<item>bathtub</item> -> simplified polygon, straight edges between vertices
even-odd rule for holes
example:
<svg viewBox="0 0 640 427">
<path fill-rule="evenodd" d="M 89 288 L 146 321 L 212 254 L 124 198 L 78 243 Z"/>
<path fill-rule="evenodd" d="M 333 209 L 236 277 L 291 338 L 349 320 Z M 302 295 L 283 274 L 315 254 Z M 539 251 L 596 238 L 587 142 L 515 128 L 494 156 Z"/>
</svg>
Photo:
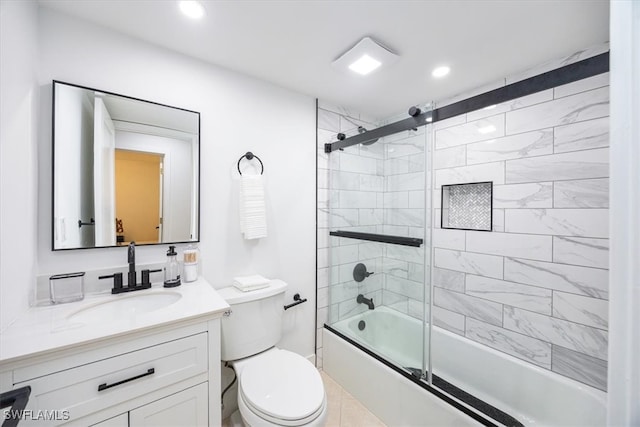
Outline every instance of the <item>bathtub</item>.
<svg viewBox="0 0 640 427">
<path fill-rule="evenodd" d="M 435 326 L 431 338 L 433 365 L 433 373 L 479 399 L 501 410 L 527 426 L 606 426 L 606 393 L 523 361 Z M 368 348 L 392 363 L 400 367 L 422 368 L 422 342 L 423 322 L 387 307 L 382 306 L 333 324 L 332 328 Z M 328 353 L 338 346 L 325 349 L 324 360 L 339 359 Z M 358 328 L 360 321 L 364 321 L 364 329 Z"/>
</svg>

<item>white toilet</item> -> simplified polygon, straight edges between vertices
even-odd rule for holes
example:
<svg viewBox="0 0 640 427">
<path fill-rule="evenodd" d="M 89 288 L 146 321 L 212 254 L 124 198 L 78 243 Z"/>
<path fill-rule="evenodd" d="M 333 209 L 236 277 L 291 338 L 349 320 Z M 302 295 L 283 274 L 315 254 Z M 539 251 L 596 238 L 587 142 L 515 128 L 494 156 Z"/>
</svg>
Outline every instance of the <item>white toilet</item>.
<svg viewBox="0 0 640 427">
<path fill-rule="evenodd" d="M 221 358 L 232 365 L 236 372 L 238 384 L 238 407 L 243 423 L 248 426 L 323 426 L 327 415 L 326 395 L 320 374 L 310 361 L 297 354 L 274 346 L 281 339 L 284 296 L 287 284 L 280 280 L 272 280 L 267 288 L 247 292 L 243 292 L 233 287 L 222 288 L 218 291 L 231 307 L 231 316 L 221 318 Z"/>
</svg>

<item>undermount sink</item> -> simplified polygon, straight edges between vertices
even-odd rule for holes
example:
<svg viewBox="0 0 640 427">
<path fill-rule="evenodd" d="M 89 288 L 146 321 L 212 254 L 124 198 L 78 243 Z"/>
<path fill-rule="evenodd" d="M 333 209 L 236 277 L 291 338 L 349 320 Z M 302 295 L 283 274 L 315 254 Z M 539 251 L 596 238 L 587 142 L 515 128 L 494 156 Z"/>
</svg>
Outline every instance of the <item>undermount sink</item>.
<svg viewBox="0 0 640 427">
<path fill-rule="evenodd" d="M 81 309 L 67 316 L 67 320 L 88 323 L 100 321 L 108 321 L 111 319 L 122 319 L 134 317 L 167 307 L 181 299 L 182 295 L 178 292 L 166 291 L 164 292 L 144 293 L 133 295 L 117 296 L 113 299 L 89 306 Z"/>
</svg>

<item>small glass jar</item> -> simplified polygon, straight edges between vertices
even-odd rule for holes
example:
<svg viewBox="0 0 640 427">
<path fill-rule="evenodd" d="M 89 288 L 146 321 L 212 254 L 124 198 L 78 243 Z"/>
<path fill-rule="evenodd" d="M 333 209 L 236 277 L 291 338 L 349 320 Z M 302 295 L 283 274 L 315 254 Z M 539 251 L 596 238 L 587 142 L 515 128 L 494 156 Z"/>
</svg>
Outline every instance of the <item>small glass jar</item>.
<svg viewBox="0 0 640 427">
<path fill-rule="evenodd" d="M 53 304 L 65 303 L 82 300 L 84 297 L 84 278 L 85 272 L 78 272 L 74 273 L 67 273 L 50 276 L 49 282 L 50 288 L 50 299 Z"/>
<path fill-rule="evenodd" d="M 185 282 L 192 282 L 198 279 L 198 275 L 199 251 L 197 246 L 193 245 L 189 245 L 183 252 L 183 278 Z"/>
</svg>

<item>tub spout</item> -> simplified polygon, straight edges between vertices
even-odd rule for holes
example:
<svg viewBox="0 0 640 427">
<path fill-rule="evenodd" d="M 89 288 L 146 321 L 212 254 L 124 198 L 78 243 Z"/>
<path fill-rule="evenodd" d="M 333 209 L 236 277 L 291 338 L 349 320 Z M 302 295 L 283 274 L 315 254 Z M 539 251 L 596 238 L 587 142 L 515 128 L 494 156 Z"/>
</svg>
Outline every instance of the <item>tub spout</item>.
<svg viewBox="0 0 640 427">
<path fill-rule="evenodd" d="M 357 297 L 357 303 L 360 304 L 366 304 L 370 310 L 373 310 L 375 308 L 373 300 L 373 298 L 365 298 L 363 294 L 359 294 Z"/>
</svg>

